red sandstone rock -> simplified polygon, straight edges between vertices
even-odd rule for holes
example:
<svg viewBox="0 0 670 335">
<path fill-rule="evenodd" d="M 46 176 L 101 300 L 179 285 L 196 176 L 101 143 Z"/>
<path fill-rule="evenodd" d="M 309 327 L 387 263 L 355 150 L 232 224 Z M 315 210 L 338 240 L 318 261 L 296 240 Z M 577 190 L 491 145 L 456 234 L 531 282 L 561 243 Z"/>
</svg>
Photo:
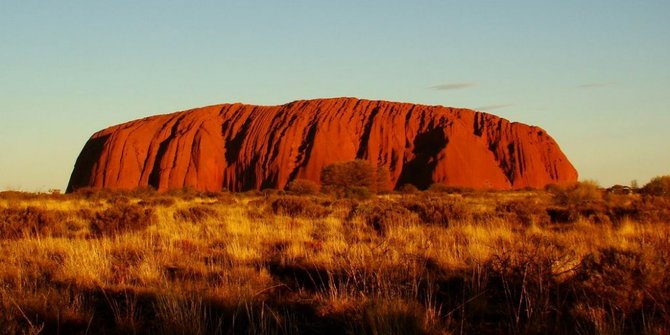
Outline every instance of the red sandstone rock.
<svg viewBox="0 0 670 335">
<path fill-rule="evenodd" d="M 217 105 L 137 120 L 108 128 L 94 134 L 84 147 L 75 165 L 68 187 L 68 192 L 83 187 L 126 189 L 150 186 L 161 191 L 189 186 L 202 191 L 218 191 L 224 189 L 235 191 L 266 188 L 283 188 L 291 179 L 302 178 L 318 182 L 321 168 L 331 162 L 364 159 L 388 168 L 393 186 L 411 183 L 423 189 L 436 182 L 461 187 L 500 189 L 539 188 L 552 184 L 577 181 L 577 172 L 552 138 L 541 128 L 508 121 L 490 114 L 464 109 L 348 98 L 335 98 L 292 102 L 281 106 L 258 106 L 239 104 Z"/>
</svg>

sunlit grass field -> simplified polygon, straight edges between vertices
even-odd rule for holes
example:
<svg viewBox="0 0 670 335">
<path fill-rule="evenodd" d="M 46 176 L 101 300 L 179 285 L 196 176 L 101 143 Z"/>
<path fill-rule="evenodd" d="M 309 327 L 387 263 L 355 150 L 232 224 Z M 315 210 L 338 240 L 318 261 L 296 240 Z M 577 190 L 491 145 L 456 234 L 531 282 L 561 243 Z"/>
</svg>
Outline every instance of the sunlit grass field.
<svg viewBox="0 0 670 335">
<path fill-rule="evenodd" d="M 338 198 L 326 195 L 303 195 L 274 191 L 239 194 L 204 194 L 186 191 L 158 194 L 151 192 L 117 193 L 82 192 L 67 195 L 0 192 L 0 332 L 7 334 L 498 334 L 670 334 L 670 199 L 662 197 L 608 194 L 588 186 L 567 190 L 496 192 L 475 192 L 444 190 L 377 195 L 366 199 Z"/>
</svg>

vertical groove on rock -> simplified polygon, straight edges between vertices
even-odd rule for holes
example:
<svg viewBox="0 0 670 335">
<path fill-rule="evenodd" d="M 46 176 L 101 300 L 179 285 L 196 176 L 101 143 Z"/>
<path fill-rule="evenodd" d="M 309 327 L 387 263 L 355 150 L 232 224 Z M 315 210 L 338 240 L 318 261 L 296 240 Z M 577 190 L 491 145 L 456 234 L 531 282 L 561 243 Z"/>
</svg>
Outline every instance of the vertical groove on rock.
<svg viewBox="0 0 670 335">
<path fill-rule="evenodd" d="M 160 142 L 156 156 L 151 174 L 149 175 L 148 186 L 158 189 L 161 187 L 160 182 L 162 170 L 161 166 L 166 152 L 170 143 L 174 140 L 178 130 L 179 122 L 184 118 L 186 114 L 185 114 L 175 120 L 171 128 L 170 133 L 164 140 Z"/>
<path fill-rule="evenodd" d="M 360 159 L 364 159 L 368 151 L 368 142 L 370 137 L 370 133 L 373 125 L 374 120 L 376 116 L 379 112 L 381 107 L 378 106 L 373 108 L 364 124 L 363 131 L 360 142 L 358 150 L 356 156 L 356 158 Z"/>
</svg>

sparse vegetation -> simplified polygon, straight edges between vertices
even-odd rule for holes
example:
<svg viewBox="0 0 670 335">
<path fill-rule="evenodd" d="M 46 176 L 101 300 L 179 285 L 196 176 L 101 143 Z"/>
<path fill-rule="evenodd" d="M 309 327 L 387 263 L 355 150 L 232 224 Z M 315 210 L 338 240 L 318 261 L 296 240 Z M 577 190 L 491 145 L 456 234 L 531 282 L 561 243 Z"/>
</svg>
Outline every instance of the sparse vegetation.
<svg viewBox="0 0 670 335">
<path fill-rule="evenodd" d="M 320 189 L 319 185 L 311 180 L 301 179 L 296 179 L 292 181 L 287 185 L 287 190 L 291 193 L 299 195 L 313 195 L 318 193 Z"/>
<path fill-rule="evenodd" d="M 283 215 L 294 217 L 319 218 L 327 216 L 329 212 L 329 210 L 323 206 L 317 203 L 314 199 L 292 196 L 282 196 L 274 199 L 271 204 L 271 207 L 274 214 Z"/>
<path fill-rule="evenodd" d="M 0 334 L 154 334 L 498 334 L 664 334 L 670 332 L 670 199 L 658 193 L 604 195 L 598 186 L 588 183 L 540 191 L 480 192 L 436 186 L 425 192 L 411 190 L 359 199 L 287 189 L 290 195 L 277 191 L 241 195 L 201 193 L 190 190 L 158 194 L 149 190 L 138 192 L 83 191 L 73 194 L 0 192 Z M 352 184 L 344 188 L 366 187 Z"/>
<path fill-rule="evenodd" d="M 126 204 L 130 200 L 125 200 L 121 204 L 115 203 L 110 207 L 94 214 L 89 217 L 86 215 L 85 219 L 91 222 L 91 233 L 95 236 L 99 237 L 105 235 L 109 236 L 123 233 L 129 231 L 138 230 L 140 231 L 145 229 L 152 223 L 154 214 L 153 208 L 148 208 L 132 204 Z"/>
<path fill-rule="evenodd" d="M 654 178 L 641 189 L 642 193 L 649 195 L 670 197 L 670 175 L 665 176 L 660 176 Z"/>
<path fill-rule="evenodd" d="M 399 192 L 405 194 L 414 194 L 420 191 L 418 189 L 415 185 L 409 184 L 402 184 L 398 189 Z"/>
</svg>

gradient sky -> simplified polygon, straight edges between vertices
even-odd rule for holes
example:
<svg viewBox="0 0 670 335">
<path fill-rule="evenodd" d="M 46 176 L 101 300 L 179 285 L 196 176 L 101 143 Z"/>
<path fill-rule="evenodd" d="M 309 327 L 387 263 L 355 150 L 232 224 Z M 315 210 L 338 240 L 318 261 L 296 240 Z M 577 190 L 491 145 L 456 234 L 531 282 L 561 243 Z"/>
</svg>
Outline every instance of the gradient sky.
<svg viewBox="0 0 670 335">
<path fill-rule="evenodd" d="M 670 172 L 670 0 L 466 1 L 181 1 L 1 0 L 0 5 L 0 189 L 36 191 L 65 187 L 78 154 L 92 132 L 132 119 L 225 102 L 280 104 L 299 99 L 346 96 L 482 109 L 511 120 L 541 126 L 553 136 L 581 174 L 579 179 L 593 179 L 605 186 L 637 180 L 643 185 L 652 177 Z"/>
</svg>

